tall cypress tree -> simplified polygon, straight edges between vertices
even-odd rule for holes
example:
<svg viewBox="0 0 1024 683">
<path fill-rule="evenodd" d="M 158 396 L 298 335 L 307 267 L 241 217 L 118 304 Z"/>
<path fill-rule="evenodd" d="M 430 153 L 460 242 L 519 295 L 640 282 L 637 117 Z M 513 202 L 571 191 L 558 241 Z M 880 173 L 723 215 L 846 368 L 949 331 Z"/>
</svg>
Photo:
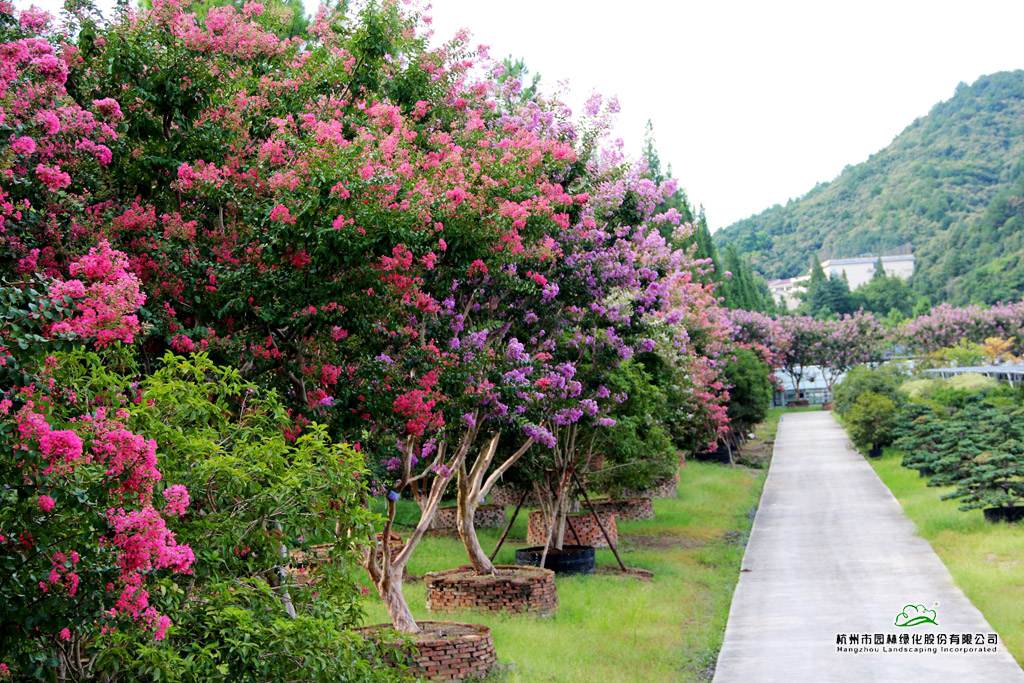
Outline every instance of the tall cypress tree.
<svg viewBox="0 0 1024 683">
<path fill-rule="evenodd" d="M 884 280 L 886 276 L 881 256 L 880 255 L 875 265 L 875 269 L 872 277 L 872 281 L 877 281 Z"/>
</svg>

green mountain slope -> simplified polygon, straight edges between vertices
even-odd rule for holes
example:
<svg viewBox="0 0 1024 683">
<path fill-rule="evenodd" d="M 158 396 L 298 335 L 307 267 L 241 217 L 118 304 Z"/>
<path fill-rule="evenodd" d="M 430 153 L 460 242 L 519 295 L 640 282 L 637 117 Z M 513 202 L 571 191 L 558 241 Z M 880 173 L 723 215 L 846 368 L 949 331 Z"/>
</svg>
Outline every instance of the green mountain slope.
<svg viewBox="0 0 1024 683">
<path fill-rule="evenodd" d="M 909 242 L 917 259 L 913 291 L 956 304 L 1015 299 L 1024 297 L 1024 70 L 982 76 L 972 85 L 960 84 L 952 98 L 936 105 L 929 114 L 916 120 L 886 147 L 859 165 L 849 166 L 832 182 L 820 184 L 799 199 L 769 209 L 719 231 L 713 236 L 720 248 L 731 243 L 764 277 L 790 277 L 807 271 L 812 253 L 818 252 L 824 258 L 880 253 Z"/>
</svg>

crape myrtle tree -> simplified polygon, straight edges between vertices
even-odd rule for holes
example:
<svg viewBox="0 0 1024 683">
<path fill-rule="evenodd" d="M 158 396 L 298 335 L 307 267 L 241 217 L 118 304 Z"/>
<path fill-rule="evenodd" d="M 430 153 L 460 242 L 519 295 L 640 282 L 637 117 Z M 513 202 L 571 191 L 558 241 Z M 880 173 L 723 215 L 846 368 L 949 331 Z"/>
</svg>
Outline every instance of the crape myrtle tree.
<svg viewBox="0 0 1024 683">
<path fill-rule="evenodd" d="M 737 444 L 743 439 L 753 425 L 763 420 L 771 400 L 773 385 L 773 372 L 782 365 L 791 342 L 791 333 L 783 324 L 765 314 L 753 311 L 731 310 L 729 316 L 731 347 L 731 362 L 725 366 L 725 372 L 729 382 L 730 401 L 728 409 L 730 433 L 733 443 Z"/>
<path fill-rule="evenodd" d="M 343 571 L 314 590 L 290 589 L 282 573 L 288 549 L 302 544 L 302 534 L 328 533 L 341 521 L 345 532 L 335 557 L 352 553 L 368 517 L 359 503 L 358 461 L 350 451 L 332 445 L 321 427 L 289 444 L 284 429 L 292 424 L 285 408 L 218 370 L 188 371 L 168 390 L 168 377 L 142 378 L 132 358 L 138 347 L 110 351 L 112 345 L 135 343 L 148 333 L 147 293 L 128 256 L 110 245 L 104 224 L 91 212 L 75 213 L 93 197 L 109 192 L 110 147 L 118 132 L 66 95 L 66 65 L 45 40 L 13 31 L 9 15 L 0 13 L 5 33 L 4 122 L 20 135 L 15 154 L 4 157 L 3 249 L 0 313 L 0 465 L 7 473 L 0 505 L 0 552 L 5 567 L 3 629 L 5 663 L 19 674 L 77 680 L 105 671 L 130 670 L 137 680 L 188 675 L 209 679 L 227 661 L 236 673 L 255 669 L 286 680 L 299 671 L 333 681 L 357 664 L 362 641 L 343 632 L 356 620 L 355 586 Z M 225 644 L 223 623 L 271 653 L 252 658 L 252 648 Z M 100 117 L 120 121 L 118 104 L 110 98 L 91 103 Z M 16 26 L 25 34 L 45 28 L 45 19 L 29 11 Z M 347 638 L 345 652 L 324 656 L 327 641 L 334 647 Z M 157 647 L 152 641 L 173 641 L 173 647 Z M 206 656 L 214 646 L 221 659 Z M 262 628 L 251 628 L 258 613 Z"/>
<path fill-rule="evenodd" d="M 374 518 L 363 503 L 366 494 L 362 458 L 348 445 L 332 443 L 323 426 L 312 423 L 298 439 L 290 440 L 283 429 L 290 424 L 285 409 L 273 394 L 240 379 L 236 369 L 217 367 L 202 353 L 187 359 L 166 354 L 153 374 L 141 376 L 129 348 L 58 354 L 48 375 L 75 397 L 75 408 L 86 415 L 117 415 L 126 428 L 157 445 L 161 477 L 155 488 L 184 511 L 168 518 L 179 545 L 187 544 L 195 556 L 189 572 L 156 576 L 148 598 L 151 607 L 170 618 L 164 645 L 156 648 L 146 633 L 121 629 L 71 634 L 100 653 L 96 666 L 134 680 L 214 679 L 225 666 L 237 677 L 331 680 L 358 674 L 363 681 L 373 679 L 367 646 L 351 629 L 360 619 L 360 592 L 349 569 Z M 308 581 L 290 567 L 315 544 L 331 543 L 330 555 L 318 556 Z"/>
<path fill-rule="evenodd" d="M 536 442 L 549 447 L 538 470 L 543 474 L 535 483 L 549 534 L 547 548 L 562 548 L 569 497 L 578 476 L 616 421 L 607 414 L 628 399 L 626 392 L 611 390 L 622 363 L 638 353 L 655 353 L 661 338 L 668 346 L 690 342 L 681 325 L 695 300 L 686 287 L 705 290 L 690 277 L 700 264 L 665 241 L 656 227 L 663 222 L 679 222 L 675 210 L 655 215 L 654 208 L 674 190 L 670 182 L 659 186 L 640 175 L 640 166 L 625 161 L 616 147 L 603 149 L 591 163 L 597 179 L 577 230 L 568 232 L 559 245 L 565 255 L 554 267 L 562 271 L 548 280 L 558 285 L 552 306 L 537 314 L 539 350 L 550 358 L 551 373 L 539 379 L 549 390 L 546 419 L 534 434 Z M 697 345 L 691 343 L 685 350 L 693 354 Z M 679 299 L 682 310 L 673 304 L 673 297 Z"/>
<path fill-rule="evenodd" d="M 484 421 L 447 417 L 436 406 L 461 410 L 475 385 L 487 382 L 484 353 L 462 352 L 433 328 L 467 315 L 455 304 L 496 307 L 498 302 L 472 302 L 473 277 L 501 276 L 493 291 L 541 288 L 539 276 L 515 264 L 549 257 L 541 226 L 567 224 L 575 200 L 550 175 L 568 176 L 575 153 L 566 138 L 572 129 L 551 112 L 532 112 L 529 126 L 496 117 L 492 89 L 486 82 L 464 83 L 469 56 L 458 41 L 428 53 L 413 15 L 403 15 L 394 4 L 368 5 L 355 17 L 324 11 L 316 17 L 308 41 L 280 40 L 258 6 L 210 8 L 204 23 L 171 2 L 124 20 L 83 46 L 75 92 L 115 92 L 127 106 L 95 105 L 112 119 L 123 120 L 127 136 L 100 132 L 121 144 L 114 153 L 95 152 L 100 162 L 115 163 L 115 188 L 122 201 L 87 206 L 85 225 L 50 225 L 27 225 L 18 247 L 25 259 L 60 227 L 86 236 L 103 229 L 124 245 L 150 296 L 149 317 L 158 336 L 149 343 L 182 351 L 205 348 L 239 367 L 242 375 L 281 390 L 293 413 L 289 436 L 297 439 L 312 417 L 330 421 L 335 434 L 363 435 L 368 459 L 388 463 L 399 437 L 402 481 L 436 475 L 430 499 L 435 507 L 448 473 L 458 469 Z M 421 534 L 415 536 L 394 565 L 372 574 L 402 630 L 416 630 L 407 609 L 395 608 L 395 577 Z M 411 473 L 430 436 L 436 437 L 435 467 Z M 502 338 L 491 322 L 483 320 L 475 338 Z"/>
<path fill-rule="evenodd" d="M 781 366 L 791 341 L 791 332 L 778 320 L 759 312 L 739 310 L 730 310 L 729 316 L 732 327 L 731 338 L 736 345 L 754 352 L 760 360 L 769 365 L 773 370 Z"/>
<path fill-rule="evenodd" d="M 927 353 L 954 346 L 963 340 L 981 345 L 989 336 L 1013 341 L 1012 348 L 1019 349 L 1024 338 L 1024 301 L 987 307 L 975 305 L 959 308 L 943 303 L 933 308 L 926 314 L 920 315 L 894 329 L 895 338 L 910 349 L 922 353 Z"/>
<path fill-rule="evenodd" d="M 813 363 L 819 367 L 830 394 L 832 394 L 837 380 L 854 367 L 877 359 L 881 348 L 885 346 L 888 335 L 876 318 L 871 313 L 860 312 L 822 322 L 823 334 L 821 340 L 813 352 Z"/>
<path fill-rule="evenodd" d="M 668 397 L 676 411 L 669 422 L 670 432 L 677 446 L 685 453 L 690 454 L 713 450 L 728 430 L 727 406 L 729 401 L 727 382 L 723 373 L 725 356 L 729 347 L 730 327 L 728 311 L 719 304 L 713 283 L 702 282 L 699 275 L 709 264 L 702 260 L 698 268 L 679 272 L 670 282 L 669 308 L 663 315 L 663 322 L 674 337 L 670 352 L 662 352 L 662 358 L 667 359 L 675 374 L 668 377 Z"/>
<path fill-rule="evenodd" d="M 85 674 L 89 637 L 120 624 L 150 630 L 155 639 L 164 639 L 170 619 L 149 603 L 147 589 L 160 571 L 190 573 L 195 554 L 188 545 L 178 543 L 165 518 L 185 513 L 189 495 L 184 486 L 167 488 L 161 498 L 155 489 L 160 479 L 155 442 L 125 428 L 124 414 L 104 409 L 89 411 L 79 405 L 74 390 L 52 377 L 60 362 L 51 353 L 77 342 L 104 346 L 118 339 L 131 340 L 140 328 L 134 313 L 144 299 L 135 277 L 124 270 L 124 256 L 105 244 L 72 263 L 72 279 L 29 276 L 25 281 L 4 284 L 0 292 L 0 458 L 3 485 L 0 491 L 0 561 L 5 569 L 0 585 L 4 670 L 41 678 L 48 667 L 71 679 Z"/>
<path fill-rule="evenodd" d="M 548 436 L 542 426 L 548 401 L 563 388 L 550 351 L 551 338 L 541 319 L 552 321 L 578 293 L 559 278 L 566 271 L 557 264 L 573 257 L 572 251 L 581 243 L 572 237 L 588 219 L 589 186 L 594 184 L 585 162 L 610 126 L 611 118 L 617 111 L 617 103 L 594 96 L 588 101 L 583 119 L 572 130 L 559 123 L 557 115 L 566 111 L 557 97 L 547 98 L 537 95 L 516 98 L 518 81 L 510 81 L 503 65 L 495 65 L 490 73 L 496 78 L 502 113 L 496 124 L 502 128 L 519 127 L 543 138 L 560 138 L 573 144 L 572 162 L 552 175 L 550 198 L 560 198 L 567 212 L 537 224 L 545 230 L 536 248 L 516 265 L 505 268 L 516 281 L 528 283 L 514 288 L 499 275 L 483 274 L 472 293 L 479 300 L 463 310 L 482 309 L 493 322 L 489 331 L 477 330 L 458 336 L 467 321 L 461 317 L 452 328 L 457 335 L 448 345 L 501 347 L 492 357 L 493 377 L 484 380 L 473 394 L 473 401 L 483 406 L 486 435 L 476 457 L 457 470 L 458 529 L 476 573 L 494 573 L 494 566 L 479 544 L 473 523 L 476 510 L 490 490 L 537 440 Z M 525 226 L 531 202 L 515 205 L 505 204 L 498 210 Z M 513 441 L 499 451 L 503 431 Z M 569 188 L 572 194 L 559 193 L 562 187 Z M 473 311 L 462 314 L 478 318 Z"/>
<path fill-rule="evenodd" d="M 789 341 L 784 354 L 781 359 L 780 368 L 786 372 L 793 380 L 796 393 L 799 398 L 800 385 L 807 371 L 808 367 L 816 364 L 820 349 L 826 334 L 823 323 L 809 316 L 786 316 L 778 319 Z"/>
<path fill-rule="evenodd" d="M 200 356 L 190 362 L 168 355 L 154 375 L 140 376 L 131 348 L 120 344 L 140 331 L 131 307 L 141 300 L 134 276 L 122 271 L 123 255 L 102 244 L 72 264 L 71 271 L 83 279 L 44 279 L 0 289 L 4 369 L 0 410 L 0 470 L 5 472 L 0 505 L 0 560 L 7 571 L 1 584 L 4 664 L 18 674 L 44 678 L 49 668 L 59 680 L 84 680 L 119 672 L 136 680 L 218 676 L 217 667 L 227 666 L 239 677 L 248 672 L 288 679 L 299 673 L 322 681 L 362 670 L 364 680 L 391 680 L 369 670 L 363 641 L 346 630 L 358 619 L 358 592 L 344 564 L 333 563 L 318 570 L 316 587 L 289 580 L 290 550 L 317 540 L 336 539 L 333 559 L 352 555 L 371 516 L 362 504 L 361 460 L 352 449 L 331 444 L 322 427 L 314 426 L 294 443 L 285 438 L 286 410 L 271 396 Z M 84 288 L 91 294 L 83 302 L 63 293 Z"/>
</svg>

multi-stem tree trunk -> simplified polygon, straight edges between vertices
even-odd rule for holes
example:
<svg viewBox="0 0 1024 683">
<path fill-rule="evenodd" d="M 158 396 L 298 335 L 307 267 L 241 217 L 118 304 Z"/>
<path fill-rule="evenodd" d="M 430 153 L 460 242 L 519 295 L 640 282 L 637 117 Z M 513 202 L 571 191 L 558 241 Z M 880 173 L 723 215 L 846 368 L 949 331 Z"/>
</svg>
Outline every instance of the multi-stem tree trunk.
<svg viewBox="0 0 1024 683">
<path fill-rule="evenodd" d="M 495 570 L 492 562 L 480 545 L 475 528 L 475 514 L 481 502 L 500 478 L 533 444 L 533 438 L 529 439 L 514 453 L 504 460 L 500 466 L 485 480 L 485 476 L 493 461 L 500 437 L 499 432 L 492 436 L 474 461 L 471 468 L 467 468 L 465 463 L 458 469 L 458 499 L 457 522 L 458 530 L 473 568 L 477 574 L 494 574 Z"/>
<path fill-rule="evenodd" d="M 411 555 L 428 529 L 451 477 L 437 473 L 432 480 L 419 522 L 399 553 L 392 559 L 389 547 L 397 508 L 395 501 L 389 497 L 387 515 L 384 529 L 379 540 L 372 540 L 364 551 L 363 564 L 386 607 L 393 627 L 400 632 L 414 634 L 421 631 L 412 615 L 402 591 L 402 578 Z M 419 475 L 412 476 L 412 458 L 416 445 L 414 439 L 409 439 L 404 450 L 403 476 L 396 486 L 397 491 L 407 488 L 412 483 L 422 481 L 434 470 L 443 467 L 449 471 L 457 471 L 463 467 L 468 449 L 477 436 L 478 428 L 474 426 L 464 434 L 451 458 L 446 461 L 446 443 L 439 443 L 434 462 Z"/>
<path fill-rule="evenodd" d="M 402 590 L 403 572 L 388 572 L 382 576 L 381 581 L 377 587 L 385 606 L 392 624 L 395 630 L 406 633 L 417 633 L 421 630 L 416 623 L 406 601 Z"/>
<path fill-rule="evenodd" d="M 540 500 L 542 512 L 547 526 L 547 542 L 539 565 L 543 567 L 549 550 L 559 550 L 563 548 L 569 503 L 568 491 L 572 489 L 568 478 L 577 464 L 578 456 L 576 439 L 578 430 L 577 424 L 560 427 L 556 427 L 552 430 L 556 437 L 554 446 L 551 451 L 552 467 L 548 469 L 546 481 L 535 483 L 535 489 Z"/>
</svg>

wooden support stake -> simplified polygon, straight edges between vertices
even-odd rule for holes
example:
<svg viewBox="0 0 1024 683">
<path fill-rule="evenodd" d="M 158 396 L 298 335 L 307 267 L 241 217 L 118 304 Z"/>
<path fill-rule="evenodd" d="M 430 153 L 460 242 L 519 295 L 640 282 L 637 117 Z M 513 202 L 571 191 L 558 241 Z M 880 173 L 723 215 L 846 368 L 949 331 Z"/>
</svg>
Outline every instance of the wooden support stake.
<svg viewBox="0 0 1024 683">
<path fill-rule="evenodd" d="M 528 489 L 524 489 L 512 516 L 488 559 L 492 562 L 501 547 L 522 506 L 529 491 Z"/>
<path fill-rule="evenodd" d="M 604 537 L 618 562 L 621 569 L 625 574 L 628 570 L 623 562 L 617 550 L 599 516 L 576 473 L 573 470 L 572 475 L 575 482 L 583 496 L 586 503 L 594 517 Z"/>
</svg>

